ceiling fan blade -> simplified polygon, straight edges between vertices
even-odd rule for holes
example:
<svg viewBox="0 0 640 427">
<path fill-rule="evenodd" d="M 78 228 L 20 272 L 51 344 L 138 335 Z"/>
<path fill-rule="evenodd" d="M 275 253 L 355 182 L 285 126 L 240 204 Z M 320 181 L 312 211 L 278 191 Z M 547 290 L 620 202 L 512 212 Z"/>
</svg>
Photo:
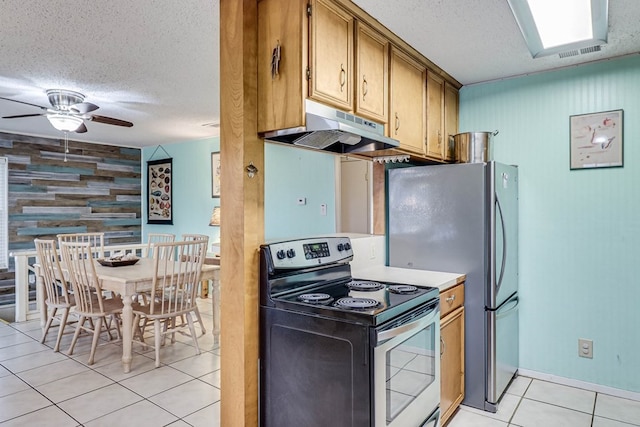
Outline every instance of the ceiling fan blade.
<svg viewBox="0 0 640 427">
<path fill-rule="evenodd" d="M 109 117 L 97 115 L 92 115 L 88 120 L 100 123 L 108 124 L 112 125 L 128 127 L 132 127 L 133 123 Z"/>
<path fill-rule="evenodd" d="M 85 124 L 83 123 L 74 131 L 77 133 L 85 133 L 87 132 L 87 128 Z"/>
<path fill-rule="evenodd" d="M 85 114 L 96 110 L 100 107 L 96 105 L 88 102 L 83 102 L 81 103 L 75 104 L 70 107 L 70 111 L 80 114 Z"/>
<path fill-rule="evenodd" d="M 7 116 L 1 117 L 4 119 L 23 118 L 28 117 L 45 116 L 45 114 L 25 114 L 23 115 L 19 115 Z"/>
<path fill-rule="evenodd" d="M 1 99 L 14 102 L 23 104 L 35 107 L 46 111 L 47 109 L 46 107 L 42 107 L 42 106 L 26 102 L 8 98 L 2 97 L 0 97 L 0 99 Z"/>
</svg>

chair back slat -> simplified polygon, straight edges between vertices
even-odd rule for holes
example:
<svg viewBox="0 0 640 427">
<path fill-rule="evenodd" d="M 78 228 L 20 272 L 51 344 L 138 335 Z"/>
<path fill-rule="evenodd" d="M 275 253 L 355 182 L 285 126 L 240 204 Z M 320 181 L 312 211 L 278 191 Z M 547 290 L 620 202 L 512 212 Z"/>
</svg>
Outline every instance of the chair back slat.
<svg viewBox="0 0 640 427">
<path fill-rule="evenodd" d="M 166 315 L 184 312 L 192 310 L 196 303 L 196 296 L 202 268 L 206 252 L 207 240 L 182 241 L 170 243 L 160 243 L 155 245 L 156 255 L 154 256 L 155 274 L 152 287 L 149 310 L 151 315 Z M 171 259 L 169 254 L 175 254 L 175 258 Z"/>
<path fill-rule="evenodd" d="M 76 311 L 81 314 L 92 315 L 100 314 L 105 312 L 103 303 L 102 290 L 95 269 L 94 260 L 92 256 L 94 251 L 89 242 L 60 242 L 63 261 L 69 275 L 69 279 L 71 282 L 76 302 Z"/>
<path fill-rule="evenodd" d="M 100 258 L 104 257 L 104 232 L 92 232 L 90 233 L 80 233 L 58 234 L 57 236 L 59 243 L 66 242 L 73 242 L 77 243 L 84 242 L 89 243 L 93 251 L 93 256 Z"/>
<path fill-rule="evenodd" d="M 66 284 L 62 276 L 62 270 L 55 240 L 34 239 L 37 255 L 37 262 L 40 266 L 41 275 L 43 280 L 46 294 L 46 300 L 49 305 L 59 306 L 70 305 L 70 300 Z"/>
<path fill-rule="evenodd" d="M 147 254 L 148 258 L 154 258 L 154 245 L 160 243 L 175 242 L 175 234 L 165 233 L 148 233 L 147 250 Z"/>
</svg>

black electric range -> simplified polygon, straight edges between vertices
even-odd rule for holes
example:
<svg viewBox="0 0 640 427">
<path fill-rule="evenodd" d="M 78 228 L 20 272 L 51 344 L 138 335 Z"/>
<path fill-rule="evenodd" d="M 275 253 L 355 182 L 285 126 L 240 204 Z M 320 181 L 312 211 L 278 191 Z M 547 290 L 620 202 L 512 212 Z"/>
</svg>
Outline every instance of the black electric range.
<svg viewBox="0 0 640 427">
<path fill-rule="evenodd" d="M 382 282 L 352 278 L 349 263 L 353 257 L 353 252 L 349 238 L 344 237 L 323 238 L 296 240 L 271 244 L 262 246 L 261 291 L 261 305 L 330 317 L 372 325 L 379 325 L 431 300 L 438 297 L 439 289 L 391 282 Z"/>
</svg>

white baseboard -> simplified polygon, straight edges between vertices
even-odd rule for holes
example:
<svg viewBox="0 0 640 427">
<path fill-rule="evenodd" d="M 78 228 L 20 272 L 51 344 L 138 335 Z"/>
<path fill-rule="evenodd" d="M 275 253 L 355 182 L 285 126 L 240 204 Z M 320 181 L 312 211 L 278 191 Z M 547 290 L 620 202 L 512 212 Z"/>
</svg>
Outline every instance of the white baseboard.
<svg viewBox="0 0 640 427">
<path fill-rule="evenodd" d="M 615 388 L 573 379 L 563 377 L 545 373 L 520 368 L 517 375 L 547 381 L 559 384 L 596 392 L 618 397 L 638 401 L 640 401 L 640 393 Z"/>
</svg>

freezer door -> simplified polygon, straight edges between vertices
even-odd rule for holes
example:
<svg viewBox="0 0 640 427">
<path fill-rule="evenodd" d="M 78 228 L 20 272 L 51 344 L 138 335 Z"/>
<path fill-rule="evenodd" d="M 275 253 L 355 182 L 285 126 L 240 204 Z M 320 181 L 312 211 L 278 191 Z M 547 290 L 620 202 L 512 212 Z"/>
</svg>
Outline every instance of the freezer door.
<svg viewBox="0 0 640 427">
<path fill-rule="evenodd" d="M 493 412 L 497 411 L 497 403 L 517 371 L 519 363 L 518 341 L 519 337 L 519 300 L 516 293 L 497 310 L 487 310 L 487 317 L 488 330 L 487 345 L 488 356 L 485 409 Z"/>
<path fill-rule="evenodd" d="M 491 199 L 489 205 L 490 231 L 489 235 L 490 245 L 489 279 L 485 305 L 491 309 L 497 308 L 518 289 L 518 171 L 517 167 L 490 161 L 487 165 L 488 180 L 489 187 L 488 194 Z"/>
</svg>

